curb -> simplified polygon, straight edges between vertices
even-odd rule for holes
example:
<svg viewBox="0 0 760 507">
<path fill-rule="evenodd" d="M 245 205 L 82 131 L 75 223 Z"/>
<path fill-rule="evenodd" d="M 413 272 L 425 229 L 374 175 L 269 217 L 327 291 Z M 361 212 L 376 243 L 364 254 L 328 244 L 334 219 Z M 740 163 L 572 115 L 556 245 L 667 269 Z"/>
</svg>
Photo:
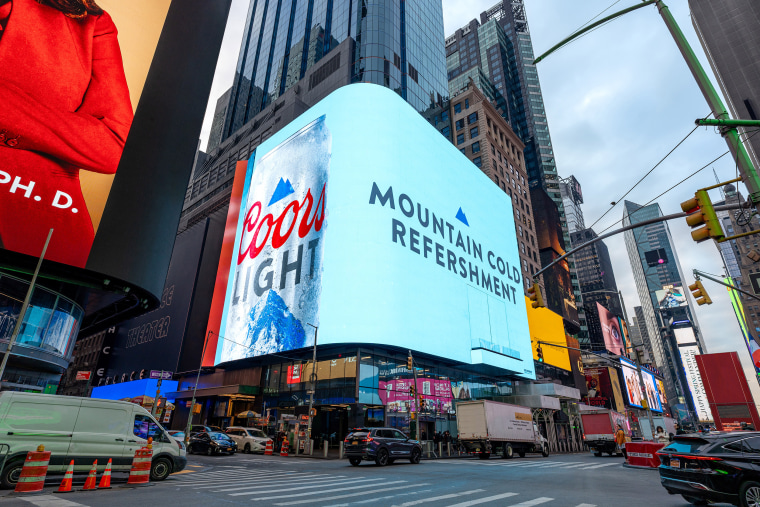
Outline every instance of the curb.
<svg viewBox="0 0 760 507">
<path fill-rule="evenodd" d="M 623 463 L 623 467 L 627 468 L 636 469 L 647 470 L 651 470 L 655 471 L 659 469 L 655 467 L 642 466 L 638 465 L 631 465 L 627 463 Z"/>
</svg>

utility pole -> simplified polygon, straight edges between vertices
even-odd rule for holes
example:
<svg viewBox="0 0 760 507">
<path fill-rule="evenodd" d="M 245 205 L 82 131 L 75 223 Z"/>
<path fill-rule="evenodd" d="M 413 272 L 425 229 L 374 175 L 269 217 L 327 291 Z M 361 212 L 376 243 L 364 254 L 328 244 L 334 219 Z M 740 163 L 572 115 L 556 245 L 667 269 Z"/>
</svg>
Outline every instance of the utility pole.
<svg viewBox="0 0 760 507">
<path fill-rule="evenodd" d="M 158 405 L 160 393 L 160 389 L 162 384 L 164 370 L 160 370 L 160 376 L 157 382 L 157 388 L 156 393 L 152 407 L 151 411 L 151 415 L 156 416 Z"/>
<path fill-rule="evenodd" d="M 414 385 L 414 390 L 415 394 L 413 398 L 411 407 L 415 407 L 417 409 L 415 412 L 416 414 L 415 423 L 416 438 L 421 441 L 420 426 L 419 420 L 421 412 L 420 407 L 417 406 L 420 395 L 418 391 L 417 373 L 413 363 L 413 358 L 411 350 L 409 350 L 408 355 L 409 362 L 412 366 L 413 377 Z"/>
<path fill-rule="evenodd" d="M 2 384 L 2 380 L 9 357 L 15 341 L 19 333 L 26 312 L 29 305 L 39 272 L 54 229 L 51 228 L 46 239 L 27 292 L 25 299 L 23 303 L 12 333 L 6 350 L 0 365 L 0 387 Z"/>
<path fill-rule="evenodd" d="M 313 416 L 312 412 L 313 408 L 314 395 L 316 388 L 317 377 L 316 370 L 317 336 L 318 338 L 318 326 L 308 323 L 307 324 L 315 329 L 314 336 L 312 366 L 312 372 L 310 376 L 311 387 L 309 401 L 309 414 L 307 426 L 307 440 L 311 443 L 312 422 Z M 310 446 L 310 455 L 313 451 Z M 296 449 L 296 454 L 298 453 L 298 449 Z"/>
<path fill-rule="evenodd" d="M 201 355 L 201 359 L 198 370 L 195 384 L 194 386 L 192 399 L 186 427 L 185 436 L 184 440 L 186 445 L 190 442 L 189 441 L 195 404 L 197 388 L 202 367 L 202 365 L 205 355 L 206 346 L 212 332 L 213 331 L 209 330 L 206 337 Z"/>
</svg>

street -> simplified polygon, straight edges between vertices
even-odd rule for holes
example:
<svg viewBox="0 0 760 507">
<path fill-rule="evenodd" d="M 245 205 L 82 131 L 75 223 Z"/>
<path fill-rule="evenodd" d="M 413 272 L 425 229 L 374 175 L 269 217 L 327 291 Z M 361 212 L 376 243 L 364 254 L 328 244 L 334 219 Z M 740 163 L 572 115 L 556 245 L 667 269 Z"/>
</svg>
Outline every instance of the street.
<svg viewBox="0 0 760 507">
<path fill-rule="evenodd" d="M 358 467 L 351 467 L 347 461 L 237 454 L 232 456 L 190 456 L 188 469 L 152 487 L 129 489 L 118 487 L 126 482 L 125 476 L 115 476 L 113 490 L 56 495 L 52 493 L 60 481 L 60 476 L 49 480 L 44 494 L 20 498 L 4 490 L 1 495 L 3 505 L 10 507 L 52 507 L 160 505 L 170 504 L 183 506 L 246 505 L 277 506 L 306 505 L 323 507 L 352 506 L 402 506 L 430 505 L 451 507 L 488 506 L 526 507 L 544 505 L 548 507 L 661 506 L 671 507 L 688 505 L 681 497 L 668 495 L 660 485 L 657 471 L 625 468 L 621 457 L 594 457 L 586 453 L 545 457 L 535 456 L 510 460 L 495 458 L 485 461 L 474 459 L 423 460 L 418 466 L 399 461 L 382 469 L 367 461 Z M 75 489 L 81 488 L 82 477 L 75 484 Z"/>
</svg>

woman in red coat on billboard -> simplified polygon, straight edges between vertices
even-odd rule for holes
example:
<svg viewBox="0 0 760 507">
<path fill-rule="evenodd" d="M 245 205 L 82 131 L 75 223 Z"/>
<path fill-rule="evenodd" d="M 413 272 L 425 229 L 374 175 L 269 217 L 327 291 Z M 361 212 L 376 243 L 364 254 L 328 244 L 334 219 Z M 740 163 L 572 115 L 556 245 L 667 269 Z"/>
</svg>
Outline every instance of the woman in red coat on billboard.
<svg viewBox="0 0 760 507">
<path fill-rule="evenodd" d="M 0 0 L 0 150 L 0 241 L 3 248 L 39 257 L 50 227 L 55 229 L 45 258 L 84 268 L 94 237 L 94 230 L 80 186 L 79 170 L 110 174 L 116 172 L 133 116 L 115 25 L 109 15 L 91 0 Z"/>
</svg>

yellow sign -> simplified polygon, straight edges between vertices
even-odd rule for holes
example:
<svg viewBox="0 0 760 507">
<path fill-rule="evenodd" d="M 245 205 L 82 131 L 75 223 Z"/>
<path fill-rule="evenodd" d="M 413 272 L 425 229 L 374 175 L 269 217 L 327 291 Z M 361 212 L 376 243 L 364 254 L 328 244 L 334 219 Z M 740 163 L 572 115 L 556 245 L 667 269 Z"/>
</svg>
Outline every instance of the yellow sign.
<svg viewBox="0 0 760 507">
<path fill-rule="evenodd" d="M 530 414 L 520 413 L 515 413 L 515 419 L 525 421 L 532 421 L 532 417 Z"/>
<path fill-rule="evenodd" d="M 546 308 L 532 308 L 529 299 L 525 297 L 531 341 L 531 345 L 534 360 L 538 361 L 537 350 L 539 340 L 543 354 L 543 363 L 571 372 L 571 367 L 563 323 L 561 316 Z M 553 343 L 560 346 L 552 346 Z"/>
</svg>

